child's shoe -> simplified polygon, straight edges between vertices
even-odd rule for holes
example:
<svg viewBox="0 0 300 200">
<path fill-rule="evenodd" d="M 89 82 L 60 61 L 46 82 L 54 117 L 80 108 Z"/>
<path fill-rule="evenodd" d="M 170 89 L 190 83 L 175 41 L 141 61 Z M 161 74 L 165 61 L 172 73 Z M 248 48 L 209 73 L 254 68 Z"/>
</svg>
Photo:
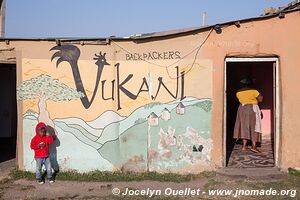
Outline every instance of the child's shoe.
<svg viewBox="0 0 300 200">
<path fill-rule="evenodd" d="M 49 181 L 49 183 L 54 183 L 56 181 L 52 178 L 50 178 Z"/>
</svg>

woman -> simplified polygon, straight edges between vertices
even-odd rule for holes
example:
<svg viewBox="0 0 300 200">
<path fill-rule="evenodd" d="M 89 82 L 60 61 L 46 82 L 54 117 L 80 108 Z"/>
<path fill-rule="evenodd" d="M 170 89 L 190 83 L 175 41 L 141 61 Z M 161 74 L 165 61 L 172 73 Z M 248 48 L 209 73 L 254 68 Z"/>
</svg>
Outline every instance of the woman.
<svg viewBox="0 0 300 200">
<path fill-rule="evenodd" d="M 256 144 L 257 142 L 261 142 L 261 114 L 258 103 L 263 101 L 263 96 L 255 89 L 251 87 L 253 80 L 248 77 L 240 81 L 244 86 L 243 88 L 239 89 L 236 95 L 240 103 L 238 110 L 234 130 L 234 138 L 238 139 L 242 139 L 243 143 L 242 151 L 247 151 L 247 141 L 250 140 L 252 141 L 252 148 L 250 149 L 252 152 L 259 153 Z"/>
</svg>

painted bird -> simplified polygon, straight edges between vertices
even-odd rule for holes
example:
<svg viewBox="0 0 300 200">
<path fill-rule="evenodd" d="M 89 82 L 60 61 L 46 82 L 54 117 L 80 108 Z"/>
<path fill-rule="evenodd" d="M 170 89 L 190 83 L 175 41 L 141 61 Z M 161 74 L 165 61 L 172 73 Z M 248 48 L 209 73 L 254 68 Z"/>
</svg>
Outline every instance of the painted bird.
<svg viewBox="0 0 300 200">
<path fill-rule="evenodd" d="M 58 58 L 56 64 L 56 68 L 62 62 L 66 61 L 67 62 L 68 62 L 71 67 L 76 87 L 76 89 L 84 94 L 84 95 L 81 99 L 82 103 L 87 110 L 91 105 L 94 100 L 99 84 L 102 73 L 103 70 L 105 65 L 111 65 L 107 62 L 105 57 L 106 53 L 102 54 L 102 52 L 99 53 L 99 55 L 95 54 L 95 56 L 94 60 L 96 60 L 95 64 L 98 66 L 97 76 L 96 77 L 96 81 L 94 89 L 93 94 L 90 100 L 88 99 L 81 77 L 78 65 L 78 61 L 80 56 L 80 49 L 77 47 L 73 45 L 67 44 L 62 45 L 56 46 L 50 49 L 50 51 L 57 50 L 59 51 L 55 52 L 51 58 L 51 61 L 56 58 Z"/>
</svg>

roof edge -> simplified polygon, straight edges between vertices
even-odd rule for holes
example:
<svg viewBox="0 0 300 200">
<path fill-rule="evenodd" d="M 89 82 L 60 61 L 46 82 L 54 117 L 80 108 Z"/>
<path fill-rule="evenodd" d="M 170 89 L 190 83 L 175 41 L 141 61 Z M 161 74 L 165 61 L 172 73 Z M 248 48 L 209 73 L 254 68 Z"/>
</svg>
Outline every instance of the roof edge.
<svg viewBox="0 0 300 200">
<path fill-rule="evenodd" d="M 253 21 L 267 20 L 273 18 L 278 17 L 283 14 L 288 14 L 294 12 L 300 11 L 300 7 L 295 9 L 287 10 L 283 10 L 277 13 L 268 15 L 249 18 L 230 21 L 219 24 L 209 25 L 211 26 L 199 27 L 193 27 L 189 28 L 172 30 L 159 32 L 141 34 L 137 34 L 133 36 L 129 37 L 98 37 L 100 38 L 94 37 L 81 37 L 83 38 L 78 37 L 70 38 L 66 37 L 34 38 L 0 38 L 0 41 L 7 41 L 5 40 L 12 41 L 54 41 L 69 42 L 92 41 L 106 41 L 108 44 L 110 40 L 119 41 L 137 41 L 155 38 L 174 37 L 179 36 L 185 34 L 190 34 L 198 32 L 204 32 L 209 30 L 217 26 L 222 26 L 235 25 L 237 22 L 242 23 L 246 22 Z"/>
</svg>

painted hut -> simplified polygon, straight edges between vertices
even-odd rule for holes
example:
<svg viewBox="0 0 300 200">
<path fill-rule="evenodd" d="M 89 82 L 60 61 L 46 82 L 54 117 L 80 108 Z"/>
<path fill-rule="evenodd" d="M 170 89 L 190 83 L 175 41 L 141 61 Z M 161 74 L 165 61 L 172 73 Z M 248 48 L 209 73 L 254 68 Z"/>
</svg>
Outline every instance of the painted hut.
<svg viewBox="0 0 300 200">
<path fill-rule="evenodd" d="M 170 120 L 171 118 L 171 112 L 166 108 L 165 107 L 161 114 L 161 119 L 165 120 L 166 121 Z"/>
<path fill-rule="evenodd" d="M 176 109 L 176 113 L 182 115 L 185 113 L 185 107 L 181 101 L 177 106 Z"/>
<path fill-rule="evenodd" d="M 148 125 L 153 126 L 158 126 L 159 122 L 158 120 L 159 120 L 158 116 L 153 112 L 148 116 Z"/>
</svg>

